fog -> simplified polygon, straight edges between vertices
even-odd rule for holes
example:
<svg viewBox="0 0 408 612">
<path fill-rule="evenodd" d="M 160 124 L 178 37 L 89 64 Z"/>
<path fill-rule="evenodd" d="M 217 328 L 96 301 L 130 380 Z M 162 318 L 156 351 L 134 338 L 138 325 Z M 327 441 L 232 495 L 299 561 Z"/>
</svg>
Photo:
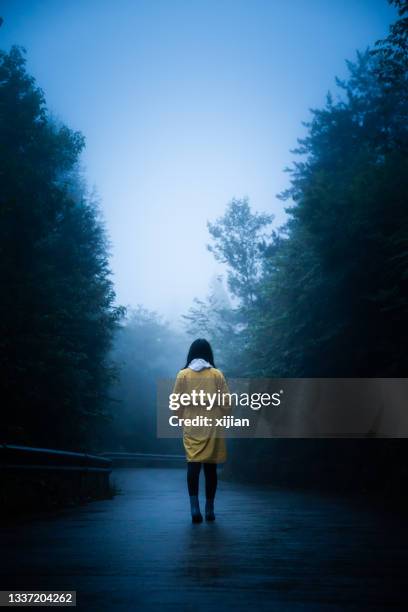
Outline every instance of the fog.
<svg viewBox="0 0 408 612">
<path fill-rule="evenodd" d="M 131 306 L 140 303 L 174 320 L 189 308 L 194 297 L 205 297 L 211 276 L 222 271 L 206 248 L 208 237 L 206 222 L 221 215 L 230 198 L 248 196 L 254 209 L 275 214 L 275 226 L 284 220 L 283 206 L 275 195 L 288 185 L 284 169 L 292 159 L 289 151 L 302 133 L 301 121 L 308 119 L 307 108 L 322 105 L 327 91 L 334 86 L 333 75 L 344 75 L 344 59 L 353 57 L 356 48 L 362 48 L 384 35 L 394 12 L 383 0 L 350 0 L 334 3 L 318 0 L 287 2 L 249 1 L 199 2 L 175 1 L 105 1 L 57 2 L 50 0 L 25 0 L 21 2 L 2 2 L 3 26 L 1 34 L 3 49 L 14 43 L 27 47 L 29 69 L 46 93 L 48 108 L 71 127 L 84 133 L 87 145 L 83 160 L 87 181 L 98 190 L 112 246 L 112 265 L 118 303 Z"/>
</svg>

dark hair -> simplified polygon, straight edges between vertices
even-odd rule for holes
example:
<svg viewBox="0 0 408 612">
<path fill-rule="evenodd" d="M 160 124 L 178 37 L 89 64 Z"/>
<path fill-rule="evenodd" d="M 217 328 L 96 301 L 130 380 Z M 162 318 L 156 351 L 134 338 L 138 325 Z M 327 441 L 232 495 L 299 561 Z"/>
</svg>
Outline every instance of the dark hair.
<svg viewBox="0 0 408 612">
<path fill-rule="evenodd" d="M 206 339 L 200 338 L 194 341 L 191 345 L 188 354 L 186 363 L 185 368 L 187 368 L 189 364 L 193 359 L 197 358 L 201 358 L 205 360 L 211 364 L 215 368 L 213 353 L 210 343 Z"/>
</svg>

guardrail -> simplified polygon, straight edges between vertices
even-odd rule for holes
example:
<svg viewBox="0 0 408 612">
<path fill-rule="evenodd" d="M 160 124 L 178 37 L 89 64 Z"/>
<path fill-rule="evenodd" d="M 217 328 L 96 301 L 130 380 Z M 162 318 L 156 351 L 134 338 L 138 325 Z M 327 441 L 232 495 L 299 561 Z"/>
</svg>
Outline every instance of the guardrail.
<svg viewBox="0 0 408 612">
<path fill-rule="evenodd" d="M 0 513 L 13 516 L 39 510 L 58 508 L 95 499 L 105 499 L 113 496 L 109 478 L 113 467 L 154 467 L 160 464 L 169 467 L 181 467 L 185 462 L 185 455 L 147 453 L 107 452 L 98 455 L 51 449 L 4 444 L 0 444 Z"/>
<path fill-rule="evenodd" d="M 102 456 L 111 459 L 114 466 L 117 467 L 131 467 L 141 465 L 152 467 L 158 464 L 166 464 L 167 467 L 178 467 L 185 463 L 186 460 L 184 455 L 168 454 L 140 453 L 122 452 L 112 451 L 114 452 L 106 452 L 102 453 Z"/>
<path fill-rule="evenodd" d="M 40 509 L 49 509 L 82 502 L 94 499 L 103 499 L 112 496 L 109 479 L 113 464 L 109 458 L 91 454 L 42 448 L 38 448 L 4 444 L 0 444 L 0 476 L 1 480 L 0 495 L 0 511 L 13 514 Z"/>
<path fill-rule="evenodd" d="M 4 444 L 0 444 L 0 467 L 7 469 L 31 469 L 50 470 L 54 469 L 61 470 L 97 471 L 110 472 L 112 468 L 112 462 L 106 457 L 84 453 L 41 448 L 29 447 Z"/>
</svg>

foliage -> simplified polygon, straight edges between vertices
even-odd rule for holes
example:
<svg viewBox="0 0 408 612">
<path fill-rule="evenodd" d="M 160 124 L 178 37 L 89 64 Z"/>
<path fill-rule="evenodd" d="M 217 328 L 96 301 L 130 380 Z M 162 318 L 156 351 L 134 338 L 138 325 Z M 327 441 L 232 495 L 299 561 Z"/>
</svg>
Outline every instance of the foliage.
<svg viewBox="0 0 408 612">
<path fill-rule="evenodd" d="M 228 205 L 225 214 L 214 223 L 208 222 L 209 233 L 213 241 L 207 248 L 213 253 L 216 259 L 228 266 L 227 278 L 229 288 L 233 294 L 241 300 L 244 306 L 249 306 L 255 300 L 255 284 L 258 278 L 260 270 L 260 249 L 264 236 L 264 228 L 272 222 L 273 216 L 265 214 L 251 212 L 247 198 L 241 200 L 233 199 Z"/>
<path fill-rule="evenodd" d="M 79 169 L 79 158 L 84 145 L 84 136 L 52 121 L 46 109 L 44 95 L 26 69 L 23 51 L 14 46 L 9 53 L 0 51 L 0 177 L 2 188 L 0 196 L 0 270 L 4 290 L 0 304 L 0 357 L 2 396 L 4 405 L 3 440 L 67 447 L 91 444 L 94 424 L 105 417 L 108 408 L 107 387 L 115 372 L 107 357 L 113 334 L 124 311 L 114 305 L 115 296 L 110 276 L 107 238 L 95 199 L 87 194 Z"/>
<path fill-rule="evenodd" d="M 223 287 L 221 276 L 213 280 L 210 289 L 210 293 L 206 300 L 195 300 L 195 304 L 184 317 L 189 335 L 206 336 L 216 349 L 217 364 L 231 376 L 241 376 L 245 365 L 245 356 L 248 349 L 247 334 L 256 300 L 257 288 L 262 268 L 263 252 L 268 244 L 265 229 L 274 220 L 272 215 L 256 213 L 252 212 L 247 198 L 239 200 L 233 199 L 228 205 L 225 214 L 213 223 L 209 222 L 208 227 L 212 241 L 208 248 L 219 262 L 227 265 L 227 280 L 232 296 L 238 304 L 233 306 Z"/>
<path fill-rule="evenodd" d="M 346 81 L 336 80 L 340 95 L 335 102 L 330 93 L 323 109 L 314 109 L 305 135 L 294 152 L 299 157 L 290 170 L 290 186 L 280 197 L 287 202 L 288 221 L 279 231 L 273 232 L 264 246 L 262 257 L 257 253 L 256 264 L 245 266 L 245 241 L 241 237 L 241 218 L 227 209 L 226 218 L 237 225 L 232 240 L 228 233 L 230 226 L 224 221 L 209 226 L 211 234 L 218 242 L 214 252 L 218 259 L 227 263 L 233 282 L 230 287 L 241 300 L 238 310 L 244 321 L 240 341 L 247 357 L 241 375 L 266 376 L 404 376 L 408 370 L 404 338 L 408 335 L 408 213 L 407 204 L 408 182 L 408 96 L 406 32 L 407 22 L 404 16 L 391 30 L 390 37 L 378 44 L 375 50 L 357 54 L 356 62 L 348 62 L 349 76 Z M 406 15 L 406 3 L 399 2 L 400 15 Z"/>
</svg>

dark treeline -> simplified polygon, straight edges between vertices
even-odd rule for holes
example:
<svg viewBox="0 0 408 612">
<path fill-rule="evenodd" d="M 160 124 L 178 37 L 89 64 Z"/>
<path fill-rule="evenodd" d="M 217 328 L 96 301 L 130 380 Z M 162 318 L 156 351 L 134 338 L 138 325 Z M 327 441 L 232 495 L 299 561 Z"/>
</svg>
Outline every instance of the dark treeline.
<svg viewBox="0 0 408 612">
<path fill-rule="evenodd" d="M 0 304 L 0 355 L 2 419 L 2 441 L 77 449 L 92 444 L 95 424 L 104 419 L 109 412 L 107 392 L 115 370 L 107 358 L 113 335 L 124 310 L 114 306 L 115 296 L 109 270 L 107 239 L 96 201 L 88 194 L 80 173 L 79 158 L 85 143 L 82 135 L 53 120 L 47 111 L 43 94 L 26 70 L 24 53 L 16 46 L 8 53 L 0 51 L 0 273 L 2 280 L 2 294 Z"/>
<path fill-rule="evenodd" d="M 395 34 L 373 51 L 358 54 L 355 62 L 348 62 L 349 79 L 337 82 L 339 94 L 337 100 L 329 93 L 325 108 L 312 111 L 312 120 L 306 124 L 307 132 L 295 152 L 301 157 L 290 170 L 291 185 L 279 198 L 289 202 L 287 223 L 277 230 L 267 232 L 273 217 L 251 212 L 248 200 L 232 200 L 222 218 L 208 225 L 212 241 L 209 247 L 217 259 L 227 265 L 229 289 L 238 302 L 237 308 L 218 303 L 213 290 L 207 302 L 198 302 L 187 316 L 190 328 L 207 330 L 216 343 L 234 355 L 233 359 L 221 356 L 230 374 L 245 376 L 338 377 L 369 377 L 406 376 L 408 362 L 405 339 L 408 335 L 408 215 L 407 204 L 408 182 L 408 93 L 406 48 L 402 45 L 390 54 L 400 40 Z M 220 333 L 224 335 L 225 342 L 220 342 Z"/>
<path fill-rule="evenodd" d="M 80 167 L 80 156 L 85 144 L 83 136 L 55 120 L 47 110 L 44 95 L 26 69 L 25 52 L 14 46 L 9 53 L 0 51 L 0 272 L 3 283 L 0 317 L 0 369 L 2 412 L 0 442 L 79 450 L 180 451 L 179 441 L 156 440 L 156 378 L 170 378 L 178 368 L 182 367 L 188 341 L 183 334 L 174 331 L 156 315 L 139 308 L 126 314 L 124 308 L 115 305 L 115 296 L 109 265 L 109 242 L 99 210 L 97 198 L 88 192 Z"/>
<path fill-rule="evenodd" d="M 349 75 L 345 81 L 337 80 L 336 96 L 329 94 L 324 108 L 313 110 L 306 134 L 295 151 L 299 158 L 289 170 L 290 186 L 279 198 L 287 202 L 288 222 L 278 230 L 270 231 L 271 216 L 252 213 L 247 200 L 233 200 L 228 206 L 224 216 L 208 226 L 211 238 L 210 251 L 227 266 L 228 286 L 237 303 L 235 307 L 220 304 L 213 290 L 207 302 L 197 303 L 187 316 L 190 330 L 204 329 L 222 352 L 221 361 L 228 374 L 235 376 L 268 377 L 406 377 L 408 362 L 406 344 L 408 333 L 408 206 L 408 89 L 407 2 L 398 2 L 399 18 L 391 27 L 389 37 L 347 63 Z M 272 480 L 286 478 L 298 471 L 299 481 L 305 481 L 304 468 L 331 465 L 327 477 L 336 483 L 335 471 L 344 469 L 346 481 L 356 466 L 361 466 L 367 480 L 390 480 L 390 466 L 400 474 L 406 463 L 405 443 L 394 441 L 326 441 L 235 442 L 236 461 L 231 462 L 235 473 L 261 474 Z"/>
</svg>

